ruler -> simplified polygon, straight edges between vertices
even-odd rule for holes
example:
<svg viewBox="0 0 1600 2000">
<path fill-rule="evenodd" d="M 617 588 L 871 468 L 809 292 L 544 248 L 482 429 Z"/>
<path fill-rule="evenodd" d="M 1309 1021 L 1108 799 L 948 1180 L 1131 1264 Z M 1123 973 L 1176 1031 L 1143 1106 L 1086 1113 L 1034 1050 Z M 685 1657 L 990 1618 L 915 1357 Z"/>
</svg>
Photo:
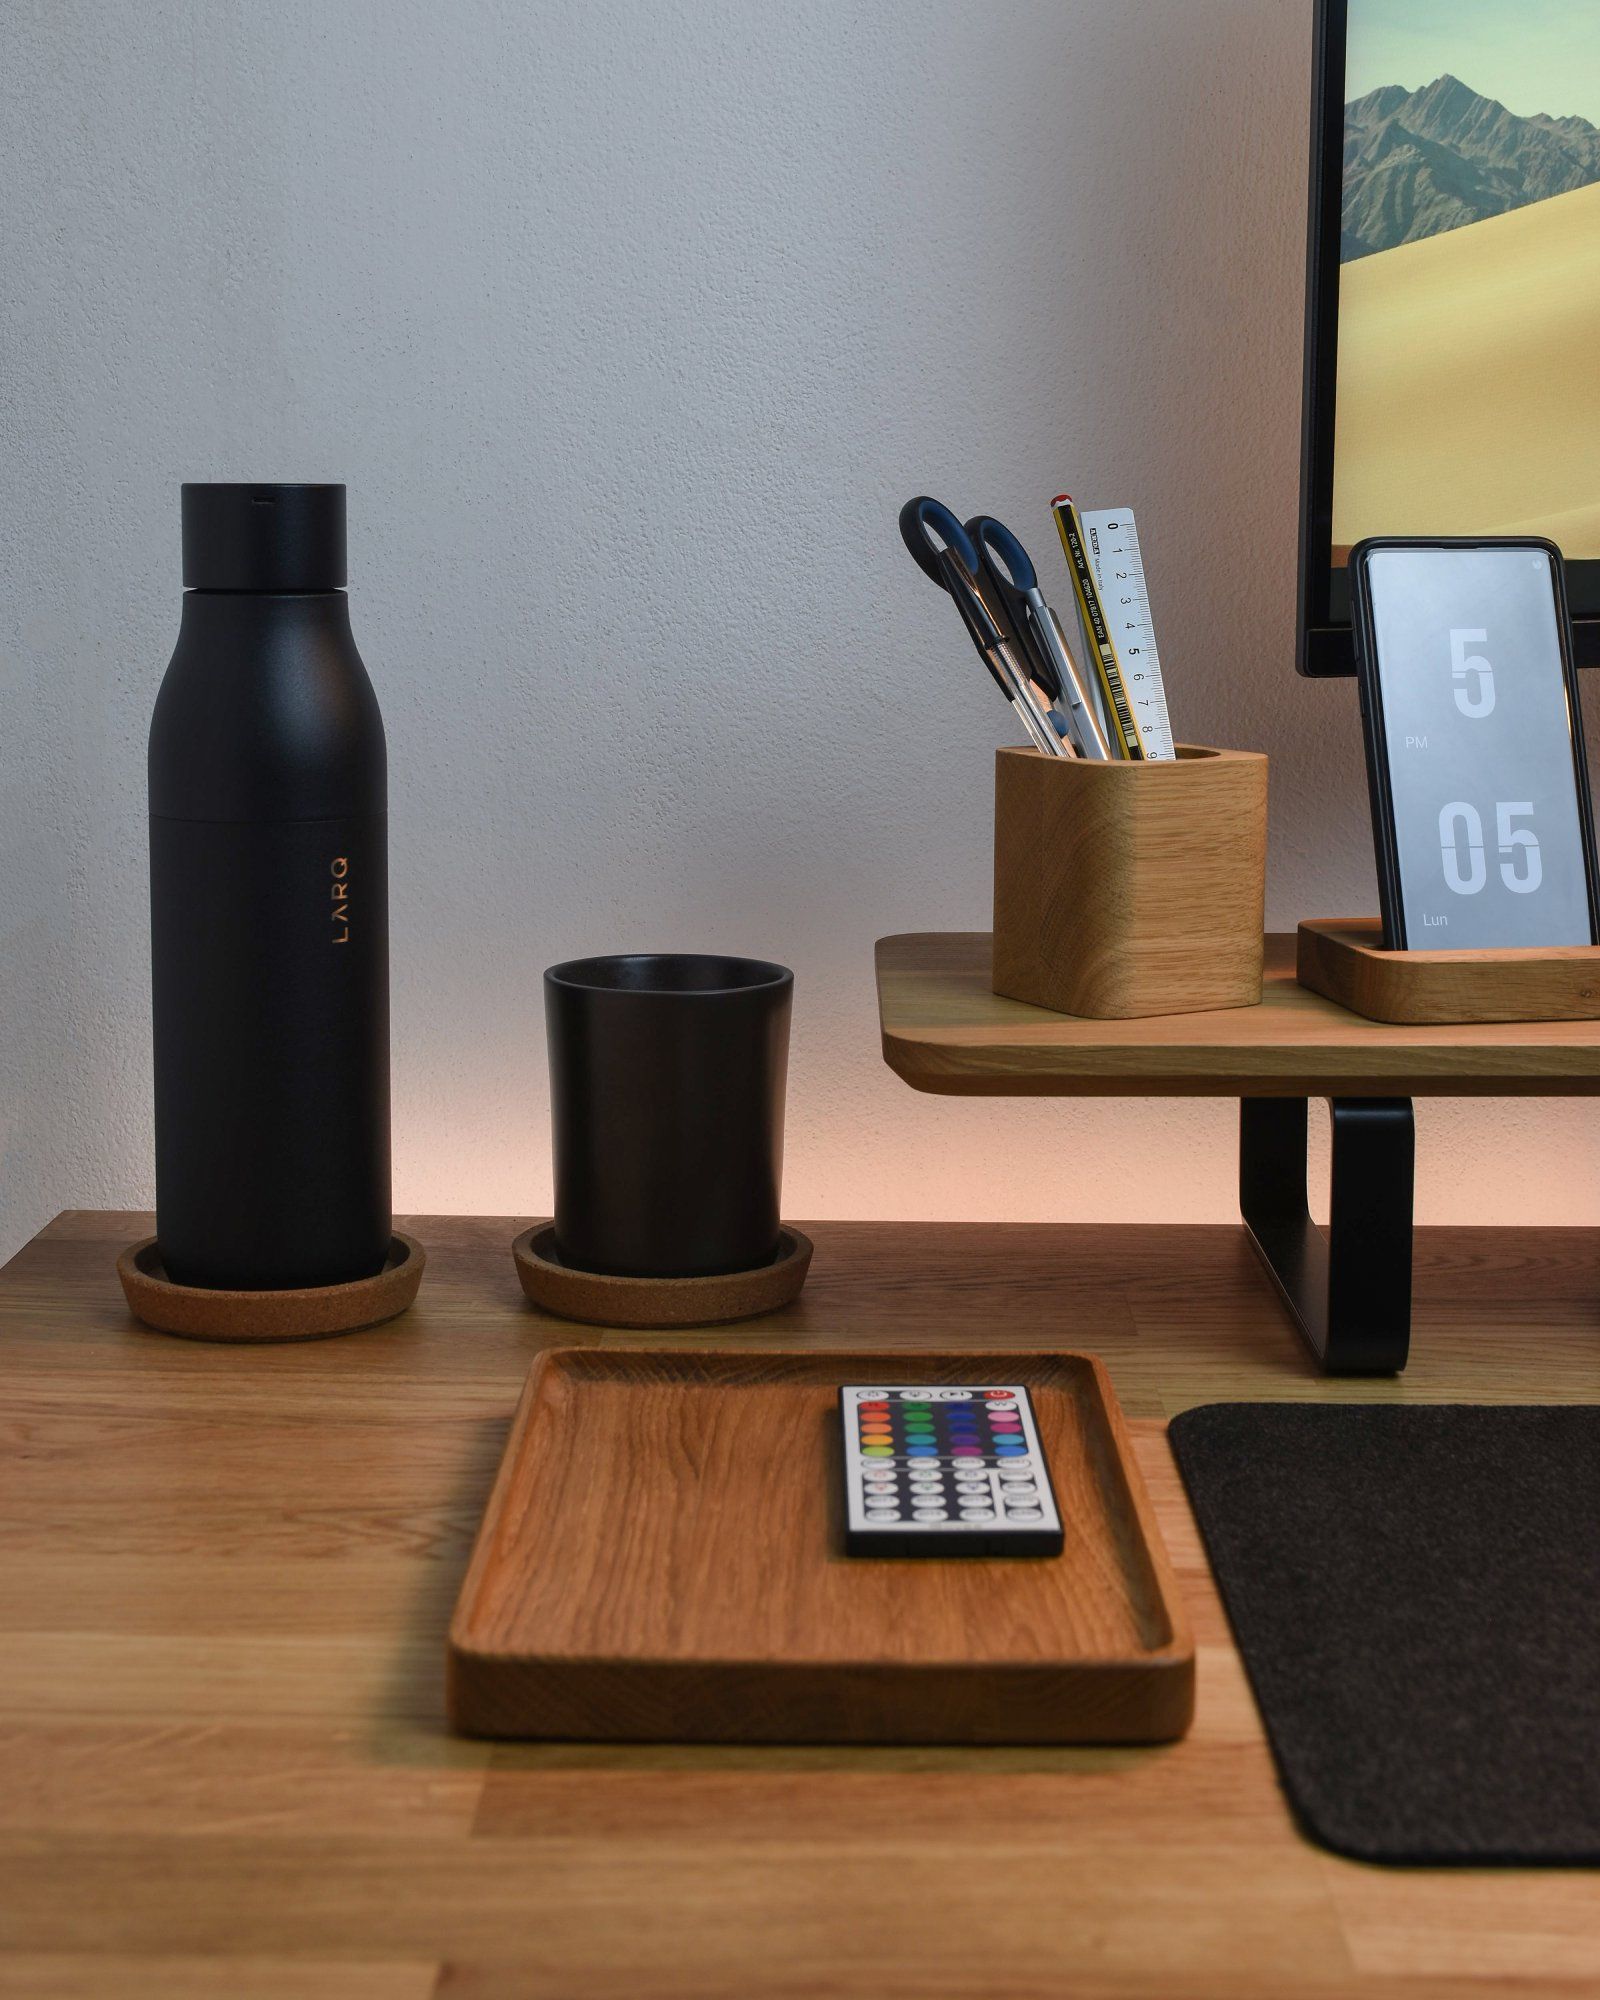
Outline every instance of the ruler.
<svg viewBox="0 0 1600 2000">
<path fill-rule="evenodd" d="M 1132 511 L 1126 508 L 1083 510 L 1080 515 L 1090 567 L 1145 759 L 1170 760 L 1176 756 L 1165 700 L 1163 678 L 1148 598 L 1142 554 Z"/>
<path fill-rule="evenodd" d="M 1082 637 L 1094 670 L 1094 687 L 1108 745 L 1116 758 L 1144 761 L 1144 747 L 1122 683 L 1121 669 L 1102 608 L 1079 511 L 1069 495 L 1062 494 L 1052 502 L 1052 510 L 1069 568 Z"/>
</svg>

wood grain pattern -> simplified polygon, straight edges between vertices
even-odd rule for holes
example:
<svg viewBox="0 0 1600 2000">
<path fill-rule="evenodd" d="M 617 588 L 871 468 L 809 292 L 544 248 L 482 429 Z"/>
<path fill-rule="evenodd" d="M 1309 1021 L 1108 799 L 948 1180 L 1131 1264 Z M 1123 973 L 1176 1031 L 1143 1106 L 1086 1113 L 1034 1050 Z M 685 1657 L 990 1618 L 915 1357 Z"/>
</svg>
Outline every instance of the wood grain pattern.
<svg viewBox="0 0 1600 2000">
<path fill-rule="evenodd" d="M 761 1355 L 646 1351 L 545 1354 L 532 1369 L 450 1629 L 449 1709 L 456 1727 L 476 1736 L 720 1742 L 1071 1743 L 1154 1742 L 1182 1735 L 1193 1715 L 1194 1647 L 1108 1379 L 1091 1356 L 987 1351 L 981 1361 L 916 1351 L 877 1358 L 874 1373 L 917 1384 L 991 1378 L 1028 1385 L 1068 1538 L 1056 1560 L 934 1563 L 854 1560 L 843 1555 L 837 1389 L 863 1377 L 859 1351 Z"/>
<path fill-rule="evenodd" d="M 506 1246 L 533 1218 L 398 1218 L 429 1249 L 429 1277 L 410 1313 L 353 1341 L 236 1349 L 163 1340 L 130 1321 L 113 1270 L 119 1248 L 151 1229 L 147 1215 L 73 1212 L 55 1221 L 0 1274 L 0 1995 L 59 2000 L 322 2000 L 323 1995 L 486 2000 L 865 2000 L 1062 2000 L 1483 2000 L 1590 1994 L 1600 1982 L 1600 1876 L 1592 1871 L 1383 1871 L 1321 1854 L 1293 1830 L 1163 1434 L 1167 1416 L 1227 1395 L 1327 1401 L 1600 1401 L 1600 1261 L 1592 1231 L 1421 1229 L 1416 1236 L 1416 1359 L 1398 1381 L 1341 1383 L 1315 1374 L 1237 1228 L 808 1224 L 818 1256 L 802 1297 L 775 1318 L 680 1341 L 725 1349 L 1083 1347 L 1102 1355 L 1120 1399 L 1198 1646 L 1196 1720 L 1182 1742 L 1151 1748 L 898 1749 L 475 1743 L 451 1736 L 443 1709 L 445 1632 L 529 1362 L 548 1343 L 616 1352 L 645 1342 L 542 1318 L 521 1297 Z"/>
<path fill-rule="evenodd" d="M 883 1058 L 912 1087 L 945 1095 L 1262 1096 L 1590 1095 L 1600 1092 L 1600 1022 L 1393 1026 L 1370 1021 L 1297 983 L 1294 937 L 1268 934 L 1261 1006 L 1118 1021 L 1078 1019 L 1003 998 L 990 989 L 990 937 L 981 933 L 912 933 L 881 939 L 876 950 Z"/>
<path fill-rule="evenodd" d="M 1462 951 L 1390 951 L 1383 949 L 1380 920 L 1303 920 L 1297 934 L 1297 978 L 1302 985 L 1373 1021 L 1415 1025 L 1600 1020 L 1600 946 Z"/>
<path fill-rule="evenodd" d="M 1180 744 L 1174 761 L 1132 762 L 1048 758 L 1031 748 L 1002 748 L 996 753 L 992 987 L 996 994 L 1078 1016 L 1125 1018 L 1254 1006 L 1261 996 L 1267 813 L 1267 758 L 1259 754 Z"/>
</svg>

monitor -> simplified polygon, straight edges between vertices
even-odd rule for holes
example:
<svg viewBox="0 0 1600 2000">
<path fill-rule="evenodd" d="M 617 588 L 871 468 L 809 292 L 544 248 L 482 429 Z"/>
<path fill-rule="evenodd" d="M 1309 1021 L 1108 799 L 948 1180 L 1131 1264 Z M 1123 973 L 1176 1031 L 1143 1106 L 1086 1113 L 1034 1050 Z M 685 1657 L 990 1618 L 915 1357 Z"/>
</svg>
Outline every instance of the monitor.
<svg viewBox="0 0 1600 2000">
<path fill-rule="evenodd" d="M 1352 673 L 1347 550 L 1366 536 L 1546 535 L 1564 552 L 1578 664 L 1600 664 L 1600 55 L 1600 7 L 1589 0 L 1318 0 L 1315 34 L 1299 572 L 1299 670 L 1315 676 Z"/>
</svg>

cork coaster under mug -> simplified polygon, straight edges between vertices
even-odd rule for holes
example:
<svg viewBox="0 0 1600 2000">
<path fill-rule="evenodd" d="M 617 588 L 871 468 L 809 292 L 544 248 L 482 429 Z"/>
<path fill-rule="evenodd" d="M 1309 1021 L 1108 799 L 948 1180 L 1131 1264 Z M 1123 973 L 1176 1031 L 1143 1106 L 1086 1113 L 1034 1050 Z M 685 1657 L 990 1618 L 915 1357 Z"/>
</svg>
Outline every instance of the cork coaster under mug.
<svg viewBox="0 0 1600 2000">
<path fill-rule="evenodd" d="M 543 1222 L 521 1233 L 511 1245 L 519 1279 L 529 1301 L 548 1313 L 581 1323 L 628 1328 L 683 1328 L 720 1324 L 770 1313 L 791 1302 L 802 1290 L 814 1246 L 802 1232 L 786 1224 L 780 1231 L 778 1251 L 771 1261 L 743 1271 L 686 1277 L 620 1276 L 584 1271 L 561 1261 L 553 1224 Z"/>
</svg>

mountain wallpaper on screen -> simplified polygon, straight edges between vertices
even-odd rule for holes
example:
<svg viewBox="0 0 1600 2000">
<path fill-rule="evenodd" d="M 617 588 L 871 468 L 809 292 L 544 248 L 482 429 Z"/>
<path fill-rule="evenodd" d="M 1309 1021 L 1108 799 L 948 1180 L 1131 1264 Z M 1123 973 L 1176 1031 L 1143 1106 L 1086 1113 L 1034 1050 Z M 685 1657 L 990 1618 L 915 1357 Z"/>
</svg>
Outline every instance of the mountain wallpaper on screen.
<svg viewBox="0 0 1600 2000">
<path fill-rule="evenodd" d="M 1446 73 L 1413 93 L 1398 85 L 1382 86 L 1345 106 L 1341 260 L 1347 262 L 1421 238 L 1437 235 L 1600 180 L 1600 130 L 1580 117 L 1518 116 Z"/>
</svg>

